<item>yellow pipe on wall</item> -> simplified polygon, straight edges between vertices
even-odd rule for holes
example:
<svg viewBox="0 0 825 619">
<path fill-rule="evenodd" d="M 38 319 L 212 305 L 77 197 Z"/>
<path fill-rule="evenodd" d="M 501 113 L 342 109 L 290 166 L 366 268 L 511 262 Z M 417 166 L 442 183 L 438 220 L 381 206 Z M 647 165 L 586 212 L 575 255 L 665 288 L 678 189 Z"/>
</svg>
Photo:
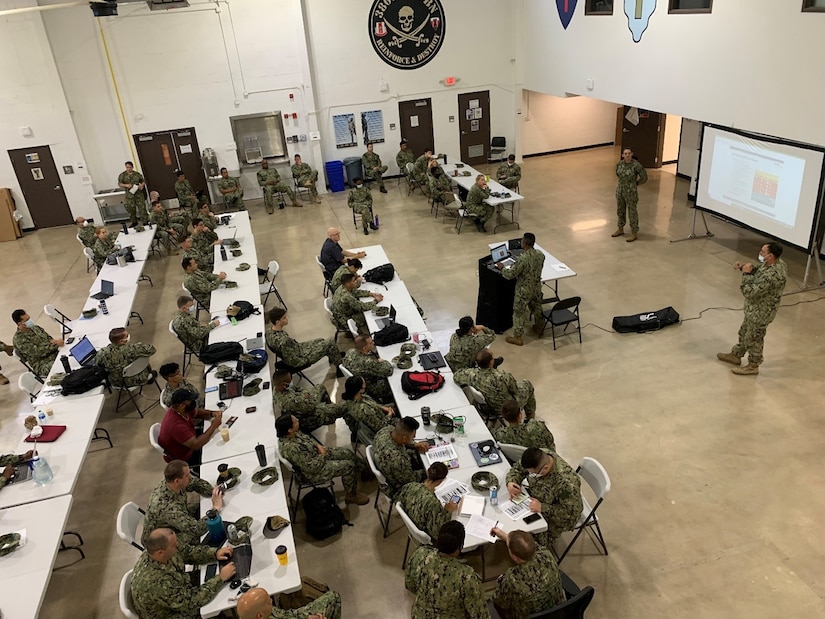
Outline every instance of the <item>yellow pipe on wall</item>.
<svg viewBox="0 0 825 619">
<path fill-rule="evenodd" d="M 128 126 L 119 90 L 110 56 L 106 38 L 102 26 L 100 17 L 97 21 L 100 34 L 111 79 L 116 97 L 122 122 L 133 161 L 137 161 L 137 156 Z"/>
</svg>

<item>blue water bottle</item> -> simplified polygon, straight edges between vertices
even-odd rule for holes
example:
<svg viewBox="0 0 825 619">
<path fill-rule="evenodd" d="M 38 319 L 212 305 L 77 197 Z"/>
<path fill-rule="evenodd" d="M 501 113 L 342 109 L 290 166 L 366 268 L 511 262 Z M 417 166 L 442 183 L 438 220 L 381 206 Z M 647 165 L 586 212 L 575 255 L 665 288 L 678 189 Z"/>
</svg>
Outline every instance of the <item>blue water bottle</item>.
<svg viewBox="0 0 825 619">
<path fill-rule="evenodd" d="M 209 533 L 209 540 L 211 544 L 221 544 L 226 540 L 226 536 L 221 516 L 216 509 L 212 509 L 206 512 L 206 521 Z"/>
<path fill-rule="evenodd" d="M 494 506 L 498 504 L 498 487 L 494 485 L 490 487 L 490 504 Z"/>
</svg>

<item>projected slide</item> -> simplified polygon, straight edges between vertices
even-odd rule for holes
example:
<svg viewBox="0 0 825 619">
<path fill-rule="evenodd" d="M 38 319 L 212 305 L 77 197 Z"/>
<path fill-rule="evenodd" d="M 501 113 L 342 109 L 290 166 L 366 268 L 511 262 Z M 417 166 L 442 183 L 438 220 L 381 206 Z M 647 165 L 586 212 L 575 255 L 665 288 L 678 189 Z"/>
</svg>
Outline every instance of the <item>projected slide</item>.
<svg viewBox="0 0 825 619">
<path fill-rule="evenodd" d="M 791 244 L 808 249 L 818 204 L 825 154 L 817 147 L 771 139 L 741 132 L 730 131 L 707 124 L 703 132 L 701 156 L 696 196 L 696 206 L 741 223 Z"/>
</svg>

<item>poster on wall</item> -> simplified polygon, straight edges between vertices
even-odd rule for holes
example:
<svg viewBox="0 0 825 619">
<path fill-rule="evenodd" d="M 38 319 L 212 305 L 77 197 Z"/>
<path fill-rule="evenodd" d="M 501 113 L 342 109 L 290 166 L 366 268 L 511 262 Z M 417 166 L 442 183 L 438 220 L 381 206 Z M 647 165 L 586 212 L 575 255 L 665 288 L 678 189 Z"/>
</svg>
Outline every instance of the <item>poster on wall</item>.
<svg viewBox="0 0 825 619">
<path fill-rule="evenodd" d="M 628 27 L 632 35 L 633 41 L 637 43 L 641 40 L 642 36 L 649 25 L 651 17 L 656 8 L 657 0 L 624 0 L 624 11 L 627 17 L 628 23 Z"/>
<path fill-rule="evenodd" d="M 444 11 L 441 0 L 374 0 L 369 13 L 368 24 L 370 40 L 375 51 L 384 62 L 397 69 L 408 70 L 419 68 L 432 60 L 441 48 L 445 34 L 445 26 Z"/>
<path fill-rule="evenodd" d="M 383 112 L 380 110 L 361 112 L 363 140 L 364 145 L 371 143 L 383 143 L 385 140 L 384 136 L 383 117 Z"/>
<path fill-rule="evenodd" d="M 355 120 L 354 114 L 341 114 L 339 115 L 333 115 L 333 127 L 334 129 L 336 148 L 344 148 L 353 147 L 357 145 L 357 138 Z"/>
</svg>

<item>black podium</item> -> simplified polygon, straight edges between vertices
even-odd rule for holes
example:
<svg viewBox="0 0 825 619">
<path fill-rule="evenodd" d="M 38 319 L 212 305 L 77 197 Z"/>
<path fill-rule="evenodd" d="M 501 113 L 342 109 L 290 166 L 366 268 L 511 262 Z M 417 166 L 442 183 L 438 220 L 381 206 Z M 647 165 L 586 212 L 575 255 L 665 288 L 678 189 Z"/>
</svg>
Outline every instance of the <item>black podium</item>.
<svg viewBox="0 0 825 619">
<path fill-rule="evenodd" d="M 488 255 L 478 261 L 479 285 L 475 323 L 483 325 L 500 334 L 512 327 L 512 318 L 515 287 L 516 281 L 505 279 L 494 265 L 490 256 Z"/>
</svg>

